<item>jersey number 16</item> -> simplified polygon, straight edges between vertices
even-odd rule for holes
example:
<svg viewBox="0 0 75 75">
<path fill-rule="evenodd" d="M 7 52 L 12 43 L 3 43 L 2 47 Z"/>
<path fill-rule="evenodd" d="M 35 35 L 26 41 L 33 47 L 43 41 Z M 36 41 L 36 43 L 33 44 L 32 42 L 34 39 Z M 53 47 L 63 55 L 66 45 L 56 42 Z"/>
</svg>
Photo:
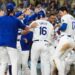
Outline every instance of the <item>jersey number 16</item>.
<svg viewBox="0 0 75 75">
<path fill-rule="evenodd" d="M 45 27 L 40 27 L 40 35 L 46 35 L 47 33 L 47 28 Z"/>
</svg>

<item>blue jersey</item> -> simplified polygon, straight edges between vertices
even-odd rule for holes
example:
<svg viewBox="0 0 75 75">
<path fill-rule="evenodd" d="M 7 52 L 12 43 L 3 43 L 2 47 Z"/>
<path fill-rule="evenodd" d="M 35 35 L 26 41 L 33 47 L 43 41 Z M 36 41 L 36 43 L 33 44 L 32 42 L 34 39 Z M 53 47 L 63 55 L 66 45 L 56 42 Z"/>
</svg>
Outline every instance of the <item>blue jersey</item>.
<svg viewBox="0 0 75 75">
<path fill-rule="evenodd" d="M 26 15 L 23 21 L 23 22 L 25 25 L 29 25 L 29 24 L 31 20 L 30 19 L 30 15 Z"/>
<path fill-rule="evenodd" d="M 23 51 L 30 50 L 32 45 L 32 41 L 33 33 L 31 32 L 27 33 L 29 34 L 23 35 L 22 34 L 20 42 L 22 50 Z M 24 39 L 28 40 L 27 41 L 27 43 L 26 43 Z"/>
<path fill-rule="evenodd" d="M 13 16 L 9 16 L 5 15 L 6 16 L 0 17 L 0 46 L 6 46 L 14 48 L 16 48 L 17 36 L 18 32 L 18 28 L 22 28 L 22 29 L 26 27 L 17 19 L 15 19 L 17 18 Z"/>
<path fill-rule="evenodd" d="M 31 32 L 27 33 L 29 34 L 23 35 L 22 34 L 20 42 L 22 50 L 23 51 L 30 50 L 31 49 L 32 41 L 33 33 Z M 33 14 L 32 16 L 26 15 L 24 20 L 23 20 L 25 25 L 29 25 L 30 23 L 34 18 Z M 26 43 L 24 39 L 25 39 L 29 42 Z"/>
<path fill-rule="evenodd" d="M 35 13 L 31 15 L 29 19 L 31 21 L 33 21 L 37 19 L 38 17 L 38 13 Z"/>
<path fill-rule="evenodd" d="M 34 15 L 26 15 L 23 21 L 23 22 L 25 25 L 29 25 L 32 21 L 36 20 L 37 16 L 37 14 L 32 14 Z"/>
<path fill-rule="evenodd" d="M 45 17 L 45 15 L 44 11 L 40 10 L 42 11 L 38 12 L 38 19 Z"/>
</svg>

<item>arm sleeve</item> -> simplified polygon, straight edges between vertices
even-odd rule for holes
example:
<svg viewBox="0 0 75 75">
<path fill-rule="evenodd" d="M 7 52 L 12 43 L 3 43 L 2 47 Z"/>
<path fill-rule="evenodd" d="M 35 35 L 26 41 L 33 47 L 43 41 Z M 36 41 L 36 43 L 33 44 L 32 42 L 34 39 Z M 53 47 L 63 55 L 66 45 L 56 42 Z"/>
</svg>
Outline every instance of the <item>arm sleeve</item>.
<svg viewBox="0 0 75 75">
<path fill-rule="evenodd" d="M 60 27 L 59 30 L 64 31 L 65 31 L 67 27 L 67 23 L 63 23 Z"/>
</svg>

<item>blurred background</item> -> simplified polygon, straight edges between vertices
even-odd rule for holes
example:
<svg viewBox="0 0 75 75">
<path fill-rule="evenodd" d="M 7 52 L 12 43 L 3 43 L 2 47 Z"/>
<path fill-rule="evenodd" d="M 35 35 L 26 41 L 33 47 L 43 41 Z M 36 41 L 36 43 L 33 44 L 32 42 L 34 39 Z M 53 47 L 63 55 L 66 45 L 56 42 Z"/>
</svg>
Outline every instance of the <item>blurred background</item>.
<svg viewBox="0 0 75 75">
<path fill-rule="evenodd" d="M 39 4 L 41 4 L 44 9 L 48 12 L 51 12 L 53 9 L 53 11 L 57 11 L 61 6 L 66 6 L 69 10 L 71 14 L 75 16 L 75 0 L 0 0 L 0 7 L 1 9 L 5 9 L 5 5 L 10 2 L 12 2 L 16 8 L 21 10 L 22 8 L 22 11 L 24 7 L 24 9 L 31 5 L 32 9 L 34 8 Z"/>
<path fill-rule="evenodd" d="M 34 7 L 38 5 L 39 4 L 40 4 L 48 11 L 54 10 L 58 10 L 61 6 L 66 6 L 75 17 L 75 0 L 0 0 L 0 8 L 5 9 L 5 5 L 9 2 L 12 2 L 16 7 L 21 9 L 26 8 L 30 5 L 32 5 Z"/>
</svg>

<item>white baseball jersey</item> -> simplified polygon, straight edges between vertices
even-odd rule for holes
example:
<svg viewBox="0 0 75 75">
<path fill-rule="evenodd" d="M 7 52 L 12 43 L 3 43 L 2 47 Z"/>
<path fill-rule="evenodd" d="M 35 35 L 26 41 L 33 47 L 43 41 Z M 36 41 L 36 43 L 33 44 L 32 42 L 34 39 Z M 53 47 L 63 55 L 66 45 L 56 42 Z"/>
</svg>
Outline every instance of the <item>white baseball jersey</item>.
<svg viewBox="0 0 75 75">
<path fill-rule="evenodd" d="M 75 19 L 72 15 L 68 14 L 64 15 L 61 19 L 61 25 L 64 23 L 68 24 L 67 25 L 67 27 L 65 31 L 64 32 L 69 35 L 74 35 L 75 31 Z"/>
<path fill-rule="evenodd" d="M 38 26 L 35 28 L 33 28 L 33 34 L 34 32 L 33 37 L 33 41 L 36 40 L 45 40 L 49 42 L 51 41 L 52 36 L 54 33 L 53 25 L 47 21 L 45 20 L 38 20 L 34 21 L 32 24 L 31 22 L 31 26 L 34 22 L 37 23 Z"/>
</svg>

